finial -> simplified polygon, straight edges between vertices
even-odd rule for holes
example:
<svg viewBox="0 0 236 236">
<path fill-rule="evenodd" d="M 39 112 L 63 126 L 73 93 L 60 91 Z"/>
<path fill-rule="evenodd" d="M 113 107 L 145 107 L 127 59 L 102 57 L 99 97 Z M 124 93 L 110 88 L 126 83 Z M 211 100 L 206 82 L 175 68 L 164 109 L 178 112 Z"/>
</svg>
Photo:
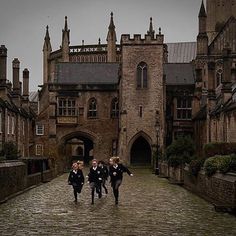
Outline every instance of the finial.
<svg viewBox="0 0 236 236">
<path fill-rule="evenodd" d="M 82 40 L 82 46 L 84 46 L 84 40 Z"/>
<path fill-rule="evenodd" d="M 101 43 L 101 39 L 99 37 L 98 42 L 99 46 Z"/>
<path fill-rule="evenodd" d="M 111 12 L 110 16 L 111 14 L 110 22 L 109 29 L 114 29 L 115 27 L 113 20 L 113 12 Z"/>
<path fill-rule="evenodd" d="M 46 28 L 46 32 L 45 37 L 44 39 L 47 41 L 50 40 L 49 33 L 49 26 L 47 24 Z"/>
<path fill-rule="evenodd" d="M 205 8 L 204 1 L 202 0 L 202 1 L 199 13 L 198 17 L 207 17 L 206 11 Z"/>
<path fill-rule="evenodd" d="M 147 32 L 148 36 L 149 35 L 153 38 L 154 38 L 155 32 L 153 29 L 152 18 L 151 16 L 150 19 L 149 30 Z"/>
<path fill-rule="evenodd" d="M 159 27 L 159 35 L 161 35 L 161 27 Z"/>
<path fill-rule="evenodd" d="M 65 25 L 64 30 L 67 31 L 68 30 L 67 17 L 66 15 L 65 18 Z"/>
</svg>

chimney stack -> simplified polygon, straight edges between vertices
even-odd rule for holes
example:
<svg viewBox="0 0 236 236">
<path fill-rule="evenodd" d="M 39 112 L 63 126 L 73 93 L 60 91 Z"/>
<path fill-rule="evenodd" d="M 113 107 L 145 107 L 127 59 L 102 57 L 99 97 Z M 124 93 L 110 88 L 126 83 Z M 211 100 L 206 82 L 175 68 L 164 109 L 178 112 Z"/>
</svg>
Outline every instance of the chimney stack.
<svg viewBox="0 0 236 236">
<path fill-rule="evenodd" d="M 27 68 L 25 68 L 23 72 L 23 95 L 24 97 L 28 97 L 29 95 L 29 72 Z"/>
<path fill-rule="evenodd" d="M 6 49 L 5 45 L 1 45 L 0 50 L 0 85 L 5 84 L 6 84 L 7 74 L 7 47 Z"/>
<path fill-rule="evenodd" d="M 15 94 L 20 94 L 20 85 L 19 76 L 20 60 L 19 62 L 18 58 L 15 58 L 12 63 L 13 73 L 13 90 Z"/>
</svg>

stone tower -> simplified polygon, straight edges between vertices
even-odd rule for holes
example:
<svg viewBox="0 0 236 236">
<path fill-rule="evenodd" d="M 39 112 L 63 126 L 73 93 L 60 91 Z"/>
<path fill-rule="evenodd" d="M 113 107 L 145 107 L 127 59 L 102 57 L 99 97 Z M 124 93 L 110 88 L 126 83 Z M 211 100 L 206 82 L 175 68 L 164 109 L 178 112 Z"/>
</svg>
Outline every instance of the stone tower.
<svg viewBox="0 0 236 236">
<path fill-rule="evenodd" d="M 207 3 L 206 8 L 207 6 L 207 29 L 209 40 L 210 43 L 216 35 L 227 20 L 232 16 L 236 17 L 236 1 L 234 0 L 207 0 L 206 3 Z"/>
<path fill-rule="evenodd" d="M 122 53 L 121 58 L 122 62 L 120 86 L 119 92 L 120 100 L 120 122 L 119 145 L 119 154 L 122 159 L 129 164 L 142 163 L 150 163 L 155 164 L 152 157 L 157 148 L 162 148 L 164 141 L 164 103 L 163 70 L 163 62 L 164 46 L 163 42 L 164 38 L 159 29 L 159 34 L 154 36 L 152 26 L 152 22 L 150 22 L 151 27 L 149 29 L 148 34 L 145 35 L 145 38 L 141 38 L 141 35 L 136 35 L 132 38 L 128 35 L 121 35 L 121 49 Z"/>
</svg>

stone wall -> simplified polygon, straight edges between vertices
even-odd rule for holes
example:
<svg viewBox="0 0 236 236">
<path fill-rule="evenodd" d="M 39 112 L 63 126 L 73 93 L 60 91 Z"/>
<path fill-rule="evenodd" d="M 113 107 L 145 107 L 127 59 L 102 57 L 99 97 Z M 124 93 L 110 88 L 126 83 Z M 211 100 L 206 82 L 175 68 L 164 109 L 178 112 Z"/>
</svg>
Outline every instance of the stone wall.
<svg viewBox="0 0 236 236">
<path fill-rule="evenodd" d="M 169 179 L 171 183 L 183 184 L 184 187 L 202 197 L 212 203 L 217 207 L 227 208 L 231 210 L 236 208 L 236 173 L 229 173 L 225 174 L 217 173 L 210 177 L 208 177 L 202 169 L 195 177 L 189 170 L 188 164 L 184 167 L 174 168 L 170 167 L 166 162 L 162 161 L 159 164 L 160 177 L 165 177 Z"/>
<path fill-rule="evenodd" d="M 14 161 L 8 162 L 10 161 L 6 162 L 0 162 L 0 190 L 1 188 L 0 195 L 0 201 L 4 200 L 4 199 L 10 195 L 20 191 L 24 189 L 26 187 L 27 183 L 27 170 L 26 166 L 23 162 L 19 161 Z"/>
<path fill-rule="evenodd" d="M 52 171 L 51 170 L 47 170 L 42 173 L 38 173 L 31 175 L 27 175 L 27 165 L 24 163 L 20 161 L 2 161 L 4 162 L 0 162 L 0 202 L 6 200 L 9 196 L 17 193 L 31 186 L 36 185 L 37 185 L 42 182 L 50 181 L 53 177 Z"/>
<path fill-rule="evenodd" d="M 207 199 L 216 205 L 232 206 L 236 207 L 236 174 L 234 173 L 228 173 L 224 175 L 219 173 L 217 173 L 214 175 L 210 177 L 206 176 L 204 171 L 200 171 L 197 176 L 193 176 L 189 170 L 187 166 L 184 169 L 184 186 L 188 189 L 194 192 Z"/>
</svg>

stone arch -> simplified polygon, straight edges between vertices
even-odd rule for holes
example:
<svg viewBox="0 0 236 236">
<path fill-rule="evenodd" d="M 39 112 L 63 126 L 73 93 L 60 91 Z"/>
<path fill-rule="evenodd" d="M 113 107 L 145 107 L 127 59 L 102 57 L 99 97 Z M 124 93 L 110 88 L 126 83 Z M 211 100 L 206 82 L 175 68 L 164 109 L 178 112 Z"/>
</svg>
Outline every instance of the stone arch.
<svg viewBox="0 0 236 236">
<path fill-rule="evenodd" d="M 149 135 L 142 131 L 140 131 L 140 132 L 133 136 L 129 143 L 129 155 L 130 163 L 133 164 L 147 165 L 151 165 L 152 159 L 152 150 L 151 146 L 152 140 Z"/>
<path fill-rule="evenodd" d="M 60 149 L 59 152 L 62 156 L 66 167 L 69 168 L 74 161 L 80 160 L 84 161 L 85 164 L 87 164 L 93 159 L 94 151 L 95 148 L 98 141 L 98 139 L 97 135 L 90 131 L 76 131 L 67 134 L 61 138 L 60 143 L 60 147 L 61 145 L 64 149 L 63 153 Z M 83 148 L 83 154 L 79 153 L 78 154 L 78 150 L 79 146 Z"/>
</svg>

